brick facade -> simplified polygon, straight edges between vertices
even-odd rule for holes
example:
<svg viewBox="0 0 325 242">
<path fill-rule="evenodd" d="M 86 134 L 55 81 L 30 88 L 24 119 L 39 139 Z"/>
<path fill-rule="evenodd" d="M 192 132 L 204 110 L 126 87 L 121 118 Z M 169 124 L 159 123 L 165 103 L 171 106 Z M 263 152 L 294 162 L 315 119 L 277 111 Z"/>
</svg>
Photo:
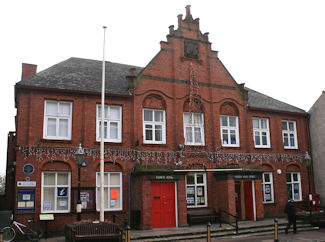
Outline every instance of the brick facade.
<svg viewBox="0 0 325 242">
<path fill-rule="evenodd" d="M 308 113 L 257 107 L 249 105 L 249 91 L 241 84 L 237 84 L 218 57 L 218 52 L 212 50 L 207 34 L 201 34 L 198 19 L 193 19 L 188 5 L 186 17 L 178 15 L 178 30 L 170 27 L 166 42 L 161 42 L 161 50 L 136 76 L 134 69 L 125 76 L 130 95 L 108 93 L 105 104 L 122 106 L 122 142 L 105 144 L 105 171 L 122 172 L 122 210 L 105 212 L 105 218 L 111 220 L 113 213 L 130 222 L 132 211 L 140 211 L 140 229 L 152 229 L 152 182 L 173 181 L 176 185 L 177 199 L 175 203 L 177 226 L 187 226 L 187 201 L 186 174 L 204 173 L 206 177 L 206 193 L 202 201 L 207 200 L 206 206 L 225 210 L 236 215 L 236 195 L 235 184 L 245 180 L 252 181 L 254 197 L 241 197 L 247 202 L 252 199 L 255 208 L 254 215 L 256 219 L 273 216 L 283 216 L 283 209 L 287 200 L 286 171 L 300 172 L 301 182 L 301 199 L 297 203 L 304 203 L 308 195 L 307 173 L 303 158 L 306 151 L 310 152 L 307 127 Z M 87 166 L 81 168 L 81 188 L 92 190 L 93 200 L 96 196 L 96 171 L 99 171 L 99 144 L 96 140 L 96 105 L 100 103 L 100 93 L 64 89 L 55 87 L 37 87 L 21 83 L 16 86 L 16 99 L 17 115 L 16 130 L 17 134 L 16 153 L 16 182 L 26 180 L 26 175 L 23 170 L 24 164 L 31 163 L 36 170 L 28 176 L 31 181 L 36 181 L 35 194 L 35 212 L 24 214 L 15 211 L 16 220 L 32 219 L 38 224 L 42 200 L 42 171 L 67 171 L 71 173 L 71 204 L 69 213 L 54 213 L 55 221 L 48 222 L 51 231 L 62 231 L 64 224 L 74 222 L 76 217 L 75 208 L 75 193 L 78 182 L 77 172 L 78 168 L 73 155 L 79 145 L 85 148 Z M 44 100 L 68 101 L 72 103 L 72 128 L 70 140 L 53 140 L 44 138 Z M 165 110 L 166 142 L 161 144 L 148 144 L 144 142 L 143 121 L 143 108 Z M 191 145 L 179 146 L 185 144 L 183 117 L 184 112 L 204 114 L 204 145 L 195 146 Z M 239 147 L 226 147 L 221 143 L 220 115 L 238 116 Z M 270 148 L 255 148 L 254 144 L 252 120 L 253 116 L 269 119 Z M 298 149 L 284 149 L 281 125 L 282 120 L 292 120 L 296 122 Z M 261 175 L 262 171 L 272 172 L 273 180 L 274 202 L 263 204 L 262 184 Z M 82 219 L 98 219 L 99 214 L 95 207 L 97 201 L 93 201 L 93 208 L 82 212 Z M 279 168 L 281 174 L 276 173 Z M 172 178 L 158 178 L 168 176 Z"/>
</svg>

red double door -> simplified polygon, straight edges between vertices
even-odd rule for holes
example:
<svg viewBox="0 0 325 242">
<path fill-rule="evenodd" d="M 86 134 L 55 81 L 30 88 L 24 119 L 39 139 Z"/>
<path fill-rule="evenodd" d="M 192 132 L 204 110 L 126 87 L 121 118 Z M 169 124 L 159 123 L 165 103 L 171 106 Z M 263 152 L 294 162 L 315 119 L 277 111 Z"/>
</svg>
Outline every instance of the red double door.
<svg viewBox="0 0 325 242">
<path fill-rule="evenodd" d="M 235 186 L 236 196 L 236 211 L 238 215 L 240 220 L 254 220 L 253 193 L 252 185 L 252 181 L 248 180 L 248 181 L 238 182 L 237 181 Z M 242 189 L 244 193 L 242 196 L 241 191 Z M 243 210 L 242 206 L 244 206 L 244 211 Z M 245 212 L 245 215 L 242 214 Z M 244 201 L 241 200 L 244 199 Z"/>
<path fill-rule="evenodd" d="M 152 228 L 176 227 L 175 208 L 175 182 L 151 182 L 152 210 Z"/>
</svg>

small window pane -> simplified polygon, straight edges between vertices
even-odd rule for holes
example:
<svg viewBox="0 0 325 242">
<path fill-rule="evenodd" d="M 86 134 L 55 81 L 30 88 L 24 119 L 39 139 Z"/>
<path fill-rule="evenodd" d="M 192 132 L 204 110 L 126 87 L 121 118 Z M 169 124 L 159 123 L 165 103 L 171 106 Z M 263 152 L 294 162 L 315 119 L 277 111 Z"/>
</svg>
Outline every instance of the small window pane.
<svg viewBox="0 0 325 242">
<path fill-rule="evenodd" d="M 153 121 L 153 114 L 152 110 L 144 110 L 144 121 Z"/>
<path fill-rule="evenodd" d="M 46 102 L 46 115 L 55 115 L 56 117 L 57 113 L 57 103 L 55 102 Z"/>
<path fill-rule="evenodd" d="M 293 181 L 298 181 L 298 174 L 297 173 L 293 173 Z"/>
<path fill-rule="evenodd" d="M 59 119 L 59 136 L 62 137 L 68 137 L 68 120 L 66 119 Z"/>
<path fill-rule="evenodd" d="M 232 127 L 236 127 L 237 126 L 236 123 L 236 117 L 229 117 L 229 126 Z"/>
<path fill-rule="evenodd" d="M 257 119 L 253 119 L 253 128 L 259 128 L 259 120 Z"/>
<path fill-rule="evenodd" d="M 110 107 L 110 118 L 115 120 L 119 120 L 120 118 L 120 108 L 118 107 Z"/>
<path fill-rule="evenodd" d="M 193 141 L 192 132 L 192 128 L 190 127 L 186 127 L 186 142 L 192 143 Z"/>
<path fill-rule="evenodd" d="M 113 209 L 114 208 L 120 208 L 120 188 L 114 187 L 115 188 L 110 188 L 110 198 L 109 207 Z"/>
<path fill-rule="evenodd" d="M 294 123 L 293 122 L 289 122 L 289 129 L 290 131 L 294 131 Z"/>
<path fill-rule="evenodd" d="M 201 114 L 194 114 L 194 124 L 202 124 L 202 118 Z"/>
<path fill-rule="evenodd" d="M 48 210 L 54 210 L 55 198 L 55 188 L 45 188 L 47 187 L 43 188 L 44 193 L 43 198 L 43 208 L 45 211 Z"/>
<path fill-rule="evenodd" d="M 44 173 L 44 185 L 55 185 L 55 173 Z"/>
<path fill-rule="evenodd" d="M 111 122 L 110 125 L 110 139 L 117 139 L 118 137 L 118 124 L 115 122 Z"/>
<path fill-rule="evenodd" d="M 162 126 L 160 125 L 155 125 L 155 141 L 162 141 Z"/>
<path fill-rule="evenodd" d="M 287 182 L 291 182 L 291 173 L 287 173 L 286 176 L 286 180 Z"/>
<path fill-rule="evenodd" d="M 68 174 L 66 173 L 58 173 L 57 178 L 58 179 L 57 182 L 58 185 L 68 185 Z"/>
<path fill-rule="evenodd" d="M 286 133 L 283 134 L 284 140 L 284 146 L 289 146 L 288 134 Z"/>
<path fill-rule="evenodd" d="M 194 184 L 194 175 L 187 175 L 187 184 Z"/>
<path fill-rule="evenodd" d="M 261 145 L 260 139 L 259 132 L 255 132 L 255 145 Z"/>
<path fill-rule="evenodd" d="M 189 123 L 189 114 L 188 113 L 184 113 L 183 118 L 184 116 L 184 123 L 187 124 Z"/>
<path fill-rule="evenodd" d="M 291 146 L 295 146 L 295 142 L 294 135 L 292 134 L 290 134 L 290 144 Z"/>
<path fill-rule="evenodd" d="M 262 132 L 262 143 L 263 145 L 267 145 L 267 137 L 266 132 Z"/>
<path fill-rule="evenodd" d="M 221 116 L 221 125 L 224 126 L 228 126 L 228 121 L 226 116 Z"/>
<path fill-rule="evenodd" d="M 287 123 L 288 122 L 284 121 L 282 123 L 282 130 L 288 130 Z"/>
<path fill-rule="evenodd" d="M 265 119 L 261 119 L 261 128 L 263 129 L 267 129 L 267 120 Z"/>
<path fill-rule="evenodd" d="M 118 173 L 111 173 L 110 176 L 111 182 L 110 180 L 110 185 L 120 185 L 120 174 Z"/>
<path fill-rule="evenodd" d="M 68 210 L 68 198 L 66 197 L 62 197 L 57 198 L 57 208 L 55 209 L 60 210 Z"/>
<path fill-rule="evenodd" d="M 203 178 L 203 174 L 197 174 L 197 184 L 203 184 L 204 182 Z"/>
<path fill-rule="evenodd" d="M 195 135 L 194 133 L 195 137 L 195 143 L 201 143 L 202 142 L 201 137 L 201 129 L 196 127 L 194 129 Z"/>
<path fill-rule="evenodd" d="M 155 111 L 155 121 L 158 122 L 163 122 L 163 111 Z"/>
<path fill-rule="evenodd" d="M 50 118 L 48 118 L 47 121 L 47 136 L 56 136 L 56 119 Z"/>
<path fill-rule="evenodd" d="M 68 103 L 60 103 L 59 106 L 59 114 L 65 116 L 70 116 L 70 104 Z"/>
<path fill-rule="evenodd" d="M 146 125 L 146 129 L 145 132 L 146 138 L 144 139 L 149 140 L 153 140 L 153 138 L 152 129 L 150 129 L 147 127 L 149 125 Z M 150 127 L 151 128 L 151 124 Z"/>
<path fill-rule="evenodd" d="M 270 182 L 270 175 L 268 173 L 264 173 L 264 181 L 266 182 Z"/>
</svg>

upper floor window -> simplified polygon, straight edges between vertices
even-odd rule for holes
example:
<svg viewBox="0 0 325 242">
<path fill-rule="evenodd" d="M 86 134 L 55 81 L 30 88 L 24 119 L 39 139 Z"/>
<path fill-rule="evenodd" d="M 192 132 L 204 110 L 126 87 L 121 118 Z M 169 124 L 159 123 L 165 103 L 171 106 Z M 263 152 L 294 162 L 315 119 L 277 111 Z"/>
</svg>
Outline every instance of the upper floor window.
<svg viewBox="0 0 325 242">
<path fill-rule="evenodd" d="M 207 206 L 207 201 L 206 180 L 206 174 L 204 173 L 191 173 L 187 175 L 186 176 L 186 194 L 187 206 L 190 207 L 200 207 Z"/>
<path fill-rule="evenodd" d="M 300 201 L 302 199 L 301 192 L 301 187 L 300 172 L 287 172 L 286 175 L 287 190 L 288 200 L 292 199 L 292 200 L 296 201 Z"/>
<path fill-rule="evenodd" d="M 163 144 L 167 143 L 166 142 L 165 119 L 165 111 L 163 110 L 149 109 L 143 109 L 143 131 L 144 143 Z"/>
<path fill-rule="evenodd" d="M 70 180 L 70 172 L 43 171 L 42 174 L 42 198 L 41 196 L 42 202 L 41 211 L 42 213 L 65 212 L 70 212 L 70 199 L 71 201 L 70 192 L 71 187 Z"/>
<path fill-rule="evenodd" d="M 58 101 L 46 100 L 45 103 L 44 120 L 43 137 L 46 139 L 57 139 L 70 140 L 71 138 L 72 111 L 72 102 Z"/>
<path fill-rule="evenodd" d="M 296 123 L 295 121 L 291 121 L 283 120 L 282 123 L 282 131 L 284 146 L 284 148 L 291 149 L 296 149 L 298 148 L 297 139 L 296 127 Z"/>
<path fill-rule="evenodd" d="M 183 114 L 184 130 L 185 145 L 204 145 L 204 117 L 203 113 L 187 113 L 187 112 Z"/>
<path fill-rule="evenodd" d="M 266 203 L 270 203 L 274 202 L 273 194 L 273 179 L 272 172 L 263 172 L 262 177 L 262 182 L 263 198 L 263 202 Z"/>
<path fill-rule="evenodd" d="M 106 211 L 117 210 L 122 210 L 123 199 L 122 198 L 122 173 L 120 172 L 104 172 L 104 210 Z M 96 172 L 96 200 L 97 210 L 101 209 L 100 208 L 100 172 Z"/>
<path fill-rule="evenodd" d="M 220 120 L 221 138 L 222 146 L 237 147 L 239 147 L 239 134 L 238 121 L 238 117 L 236 116 L 232 116 L 222 115 L 220 116 Z"/>
<path fill-rule="evenodd" d="M 122 129 L 121 125 L 122 115 L 122 108 L 119 106 L 105 105 L 104 108 L 104 141 L 107 142 L 121 142 L 122 138 Z M 101 136 L 101 106 L 99 103 L 97 106 L 97 117 L 96 140 L 100 142 Z"/>
<path fill-rule="evenodd" d="M 253 118 L 253 134 L 255 147 L 260 148 L 269 148 L 270 146 L 270 140 L 269 127 L 269 123 L 267 118 Z"/>
</svg>

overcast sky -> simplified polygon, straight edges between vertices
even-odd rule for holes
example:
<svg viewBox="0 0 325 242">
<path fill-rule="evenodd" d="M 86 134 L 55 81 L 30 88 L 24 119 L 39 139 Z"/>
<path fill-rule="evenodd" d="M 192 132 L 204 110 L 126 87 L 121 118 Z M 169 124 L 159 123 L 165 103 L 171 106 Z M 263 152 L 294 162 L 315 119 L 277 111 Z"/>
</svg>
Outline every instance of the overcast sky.
<svg viewBox="0 0 325 242">
<path fill-rule="evenodd" d="M 167 0 L 162 1 L 146 0 L 122 0 L 116 1 L 104 0 L 78 1 L 66 0 L 62 1 L 34 0 L 2 0 L 0 4 L 0 71 L 1 83 L 0 94 L 2 113 L 0 136 L 0 173 L 5 171 L 8 132 L 15 130 L 14 119 L 16 112 L 14 105 L 14 85 L 21 79 L 21 63 L 37 64 L 39 72 L 71 57 L 78 57 L 98 60 L 102 60 L 102 45 L 103 33 L 102 26 L 106 25 L 106 60 L 114 62 L 144 67 L 159 51 L 159 41 L 165 41 L 169 26 L 174 24 L 177 29 L 177 14 L 185 14 L 185 6 L 189 4 L 194 18 L 200 18 L 201 33 L 210 32 L 209 39 L 212 44 L 212 49 L 219 51 L 219 57 L 238 84 L 245 82 L 246 86 L 277 99 L 308 111 L 325 89 L 325 68 L 324 64 L 325 52 L 325 0 L 227 0 L 201 1 Z"/>
</svg>

